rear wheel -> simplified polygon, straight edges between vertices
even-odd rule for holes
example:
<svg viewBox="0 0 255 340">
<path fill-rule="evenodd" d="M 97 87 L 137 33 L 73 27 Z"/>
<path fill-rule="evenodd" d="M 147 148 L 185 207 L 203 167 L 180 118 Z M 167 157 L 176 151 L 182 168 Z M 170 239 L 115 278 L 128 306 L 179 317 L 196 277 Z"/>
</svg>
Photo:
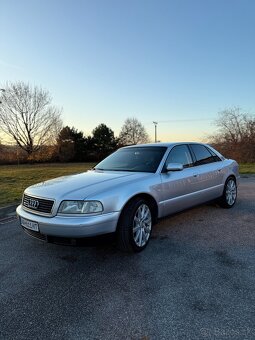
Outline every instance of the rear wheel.
<svg viewBox="0 0 255 340">
<path fill-rule="evenodd" d="M 147 245 L 149 241 L 152 229 L 152 211 L 149 203 L 141 198 L 135 198 L 125 207 L 122 213 L 119 221 L 117 234 L 118 240 L 118 248 L 124 251 L 134 252 L 138 252 L 144 249 Z"/>
<path fill-rule="evenodd" d="M 221 206 L 224 208 L 230 208 L 235 204 L 237 196 L 237 188 L 235 180 L 233 177 L 231 177 L 226 181 L 223 194 L 219 201 L 220 206 Z"/>
</svg>

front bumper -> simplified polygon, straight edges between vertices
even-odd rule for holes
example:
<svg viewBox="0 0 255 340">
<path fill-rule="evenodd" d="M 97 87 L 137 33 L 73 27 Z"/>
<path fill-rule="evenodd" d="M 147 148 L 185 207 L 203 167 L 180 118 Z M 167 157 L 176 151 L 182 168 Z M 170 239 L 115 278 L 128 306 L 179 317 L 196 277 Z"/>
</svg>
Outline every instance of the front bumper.
<svg viewBox="0 0 255 340">
<path fill-rule="evenodd" d="M 79 238 L 88 237 L 111 233 L 115 232 L 116 230 L 120 212 L 111 212 L 111 213 L 93 216 L 72 217 L 66 216 L 61 216 L 47 217 L 33 214 L 24 210 L 20 204 L 16 210 L 18 217 L 22 217 L 25 219 L 38 223 L 39 227 L 39 231 L 41 234 L 60 237 L 73 238 Z"/>
</svg>

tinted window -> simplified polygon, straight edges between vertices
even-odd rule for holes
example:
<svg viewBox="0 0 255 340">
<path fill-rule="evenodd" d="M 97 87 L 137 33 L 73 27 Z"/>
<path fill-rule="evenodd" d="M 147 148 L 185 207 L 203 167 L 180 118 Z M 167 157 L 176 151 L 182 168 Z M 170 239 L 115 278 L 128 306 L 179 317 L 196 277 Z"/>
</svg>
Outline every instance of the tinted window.
<svg viewBox="0 0 255 340">
<path fill-rule="evenodd" d="M 98 170 L 113 171 L 120 171 L 143 172 L 155 172 L 157 169 L 167 148 L 165 147 L 132 147 L 120 149 L 105 159 L 94 168 Z"/>
<path fill-rule="evenodd" d="M 195 165 L 199 165 L 211 163 L 215 161 L 214 157 L 205 146 L 197 144 L 194 144 L 190 146 L 195 155 L 196 160 Z"/>
<path fill-rule="evenodd" d="M 185 145 L 177 145 L 179 146 L 175 146 L 170 152 L 166 162 L 166 165 L 170 163 L 180 163 L 184 166 L 182 167 L 188 167 L 192 166 L 192 160 L 188 147 Z"/>
<path fill-rule="evenodd" d="M 223 161 L 220 159 L 221 158 L 217 156 L 213 151 L 214 150 L 209 149 L 209 151 L 213 156 L 215 162 L 219 161 Z"/>
</svg>

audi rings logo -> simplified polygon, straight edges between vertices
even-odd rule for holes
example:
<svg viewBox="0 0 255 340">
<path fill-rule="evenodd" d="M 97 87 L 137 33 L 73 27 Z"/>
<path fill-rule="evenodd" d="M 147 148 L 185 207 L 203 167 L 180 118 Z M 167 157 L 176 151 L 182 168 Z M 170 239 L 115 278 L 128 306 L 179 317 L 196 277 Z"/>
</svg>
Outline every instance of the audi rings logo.
<svg viewBox="0 0 255 340">
<path fill-rule="evenodd" d="M 26 206 L 29 208 L 33 209 L 37 209 L 39 206 L 39 201 L 31 198 L 26 201 Z"/>
</svg>

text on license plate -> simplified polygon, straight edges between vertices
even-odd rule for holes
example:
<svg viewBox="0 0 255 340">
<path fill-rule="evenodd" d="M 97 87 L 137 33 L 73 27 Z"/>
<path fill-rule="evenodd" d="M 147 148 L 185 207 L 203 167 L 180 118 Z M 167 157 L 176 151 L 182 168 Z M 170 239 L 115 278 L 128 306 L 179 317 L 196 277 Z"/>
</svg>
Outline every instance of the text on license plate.
<svg viewBox="0 0 255 340">
<path fill-rule="evenodd" d="M 22 226 L 28 229 L 35 231 L 39 231 L 39 227 L 37 222 L 30 221 L 21 217 L 21 218 L 20 222 Z"/>
</svg>

